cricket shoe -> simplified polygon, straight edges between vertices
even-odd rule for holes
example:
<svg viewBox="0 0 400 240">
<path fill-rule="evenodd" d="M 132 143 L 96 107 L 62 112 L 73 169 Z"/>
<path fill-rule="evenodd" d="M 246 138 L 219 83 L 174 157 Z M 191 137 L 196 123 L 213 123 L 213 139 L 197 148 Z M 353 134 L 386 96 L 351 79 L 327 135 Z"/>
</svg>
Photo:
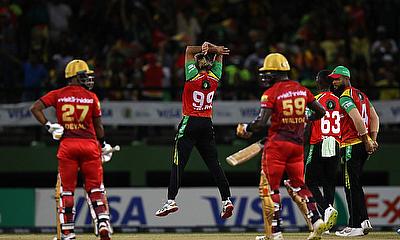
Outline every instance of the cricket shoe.
<svg viewBox="0 0 400 240">
<path fill-rule="evenodd" d="M 263 236 L 256 236 L 256 238 L 254 239 L 259 240 L 284 240 L 282 233 L 283 232 L 276 232 L 278 233 L 273 233 L 271 237 L 271 238 L 266 237 L 265 235 Z"/>
<path fill-rule="evenodd" d="M 369 219 L 365 220 L 361 223 L 361 227 L 363 231 L 364 235 L 366 235 L 370 232 L 373 230 L 371 229 L 373 229 L 371 224 L 369 220 L 367 220 Z"/>
<path fill-rule="evenodd" d="M 163 217 L 161 216 L 166 216 L 170 213 L 176 212 L 178 209 L 178 207 L 175 201 L 173 200 L 168 200 L 163 206 L 161 209 L 157 210 L 156 215 L 156 216 Z"/>
<path fill-rule="evenodd" d="M 76 237 L 75 233 L 70 233 L 68 234 L 61 234 L 61 240 L 75 240 L 76 238 Z"/>
<path fill-rule="evenodd" d="M 327 230 L 327 227 L 325 223 L 322 219 L 318 219 L 317 221 L 313 223 L 313 229 L 314 229 L 310 234 L 307 239 L 308 240 L 317 240 L 321 239 L 322 234 Z"/>
<path fill-rule="evenodd" d="M 362 228 L 355 228 L 347 227 L 340 231 L 336 231 L 335 235 L 337 236 L 346 237 L 362 236 L 364 235 L 363 230 Z"/>
<path fill-rule="evenodd" d="M 223 201 L 222 202 L 222 210 L 220 215 L 222 219 L 226 219 L 232 216 L 234 207 L 230 199 L 228 198 L 227 200 Z"/>
<path fill-rule="evenodd" d="M 105 222 L 100 222 L 99 225 L 99 232 L 100 240 L 111 240 L 111 233 L 109 225 Z"/>
<path fill-rule="evenodd" d="M 330 231 L 329 230 L 325 230 L 327 231 L 323 232 L 323 235 L 330 235 Z"/>
<path fill-rule="evenodd" d="M 324 219 L 324 221 L 326 225 L 326 230 L 328 231 L 336 224 L 338 213 L 338 211 L 330 205 L 329 206 L 326 210 L 325 208 Z"/>
</svg>

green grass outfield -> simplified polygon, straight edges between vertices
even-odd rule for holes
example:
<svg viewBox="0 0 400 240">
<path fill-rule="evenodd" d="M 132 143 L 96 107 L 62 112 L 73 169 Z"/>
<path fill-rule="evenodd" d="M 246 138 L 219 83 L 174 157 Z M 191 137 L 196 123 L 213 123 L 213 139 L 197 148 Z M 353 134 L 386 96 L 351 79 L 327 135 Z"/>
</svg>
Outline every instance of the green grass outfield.
<svg viewBox="0 0 400 240">
<path fill-rule="evenodd" d="M 131 239 L 150 240 L 254 240 L 257 233 L 192 233 L 188 234 L 184 233 L 176 233 L 172 234 L 166 233 L 160 233 L 156 234 L 152 233 L 124 234 L 117 234 L 112 237 L 113 240 L 127 240 Z M 373 232 L 363 237 L 349 238 L 345 238 L 328 235 L 324 235 L 323 238 L 328 240 L 337 239 L 360 239 L 364 240 L 381 239 L 400 239 L 400 235 L 393 231 L 391 232 Z M 0 240 L 52 240 L 55 235 L 45 234 L 0 234 Z M 303 233 L 284 233 L 285 240 L 293 240 L 306 239 L 309 234 Z M 98 239 L 92 234 L 77 234 L 77 240 L 93 240 Z"/>
</svg>

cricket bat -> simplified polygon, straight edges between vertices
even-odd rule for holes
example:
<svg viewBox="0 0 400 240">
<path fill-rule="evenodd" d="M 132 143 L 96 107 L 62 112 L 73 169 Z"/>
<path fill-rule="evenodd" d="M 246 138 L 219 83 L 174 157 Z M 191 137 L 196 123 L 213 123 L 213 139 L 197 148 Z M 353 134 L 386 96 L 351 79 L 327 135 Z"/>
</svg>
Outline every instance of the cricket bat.
<svg viewBox="0 0 400 240">
<path fill-rule="evenodd" d="M 242 164 L 253 158 L 255 156 L 260 152 L 262 151 L 264 143 L 267 140 L 264 138 L 254 143 L 243 149 L 242 149 L 235 153 L 227 157 L 226 160 L 231 166 L 234 166 Z"/>
</svg>

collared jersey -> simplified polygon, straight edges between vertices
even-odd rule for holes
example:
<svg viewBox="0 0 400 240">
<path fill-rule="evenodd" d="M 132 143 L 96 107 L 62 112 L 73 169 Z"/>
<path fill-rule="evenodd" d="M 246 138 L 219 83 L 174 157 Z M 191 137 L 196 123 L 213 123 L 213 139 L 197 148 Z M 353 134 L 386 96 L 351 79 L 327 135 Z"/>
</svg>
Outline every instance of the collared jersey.
<svg viewBox="0 0 400 240">
<path fill-rule="evenodd" d="M 325 138 L 330 136 L 334 137 L 339 144 L 341 140 L 341 130 L 340 121 L 341 117 L 340 114 L 341 110 L 339 102 L 339 98 L 331 92 L 322 92 L 314 97 L 323 107 L 324 107 L 326 111 L 325 115 L 322 119 L 316 120 L 311 122 L 311 131 L 310 144 L 315 144 L 322 141 Z"/>
<path fill-rule="evenodd" d="M 273 86 L 265 91 L 261 98 L 261 107 L 272 109 L 271 124 L 268 133 L 269 141 L 289 141 L 298 144 L 304 144 L 305 113 L 306 105 L 314 101 L 315 101 L 313 94 L 305 87 L 294 81 L 288 80 L 275 83 Z"/>
<path fill-rule="evenodd" d="M 218 83 L 221 77 L 222 73 L 222 64 L 219 62 L 214 62 L 210 70 L 206 72 L 204 71 L 201 72 L 197 69 L 194 61 L 189 61 L 185 66 L 185 76 L 186 80 L 185 83 L 182 98 L 182 111 L 184 116 L 208 117 L 212 118 L 212 108 L 213 98 L 218 86 Z"/>
<path fill-rule="evenodd" d="M 346 87 L 344 91 L 341 95 L 339 100 L 341 108 L 343 112 L 343 117 L 341 121 L 342 140 L 341 147 L 346 147 L 344 146 L 353 145 L 362 142 L 358 135 L 358 132 L 352 120 L 348 114 L 352 109 L 356 108 L 359 112 L 362 118 L 368 132 L 369 134 L 370 118 L 370 110 L 371 104 L 368 98 L 364 93 L 357 89 L 352 87 Z"/>
<path fill-rule="evenodd" d="M 51 106 L 55 108 L 58 123 L 64 127 L 64 133 L 62 139 L 67 138 L 97 139 L 93 123 L 93 118 L 101 117 L 101 110 L 99 101 L 96 94 L 80 86 L 65 86 L 67 87 L 51 91 L 42 97 L 40 99 L 47 108 Z"/>
</svg>

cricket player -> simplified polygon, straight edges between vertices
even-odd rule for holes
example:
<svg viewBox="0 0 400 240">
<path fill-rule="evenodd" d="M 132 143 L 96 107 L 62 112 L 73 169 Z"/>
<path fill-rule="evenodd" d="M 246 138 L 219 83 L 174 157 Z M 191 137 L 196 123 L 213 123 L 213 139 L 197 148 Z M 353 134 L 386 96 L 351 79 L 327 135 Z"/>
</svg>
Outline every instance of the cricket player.
<svg viewBox="0 0 400 240">
<path fill-rule="evenodd" d="M 370 155 L 374 153 L 378 148 L 377 137 L 379 129 L 379 118 L 373 106 L 366 95 L 361 91 L 351 86 L 349 69 L 343 66 L 337 66 L 329 76 L 334 79 L 333 83 L 335 95 L 339 96 L 339 101 L 343 116 L 341 120 L 341 127 L 342 137 L 341 141 L 342 159 L 342 167 L 344 175 L 346 197 L 349 214 L 349 218 L 348 227 L 340 231 L 336 232 L 336 235 L 346 237 L 367 235 L 372 229 L 368 216 L 362 185 L 360 179 L 364 165 Z"/>
<path fill-rule="evenodd" d="M 78 170 L 81 171 L 84 177 L 84 188 L 88 195 L 97 219 L 97 229 L 101 240 L 109 240 L 111 232 L 110 219 L 107 201 L 104 191 L 103 183 L 103 175 L 102 160 L 109 161 L 111 157 L 111 153 L 107 153 L 112 147 L 104 141 L 104 132 L 101 117 L 101 113 L 100 104 L 96 94 L 90 91 L 94 85 L 94 78 L 93 71 L 89 69 L 86 62 L 78 59 L 70 61 L 65 68 L 65 77 L 68 83 L 67 86 L 50 92 L 43 96 L 31 106 L 31 112 L 40 123 L 47 128 L 52 135 L 54 140 L 60 141 L 59 147 L 57 152 L 58 166 L 58 183 L 56 189 L 57 213 L 57 239 L 66 240 L 76 239 L 74 231 L 74 216 L 75 212 L 74 203 L 74 192 L 76 187 Z M 55 107 L 57 118 L 57 123 L 50 123 L 42 111 L 49 107 Z"/>
<path fill-rule="evenodd" d="M 311 135 L 309 143 L 310 147 L 306 163 L 305 178 L 306 185 L 312 193 L 317 204 L 320 213 L 324 213 L 324 221 L 327 225 L 328 229 L 332 228 L 336 221 L 338 213 L 332 206 L 334 201 L 336 178 L 340 157 L 340 142 L 341 138 L 340 125 L 340 111 L 339 98 L 330 91 L 333 79 L 329 77 L 330 70 L 321 70 L 317 75 L 316 82 L 319 93 L 314 97 L 326 110 L 325 116 L 321 119 L 310 122 Z M 323 187 L 323 196 L 319 189 L 319 185 Z"/>
<path fill-rule="evenodd" d="M 319 119 L 325 115 L 325 109 L 315 99 L 312 93 L 306 88 L 288 78 L 288 71 L 290 71 L 290 66 L 287 60 L 282 54 L 276 53 L 271 53 L 265 57 L 263 67 L 259 69 L 259 73 L 261 82 L 264 87 L 269 87 L 263 94 L 261 98 L 261 107 L 259 115 L 250 123 L 246 124 L 240 123 L 237 128 L 237 136 L 245 138 L 250 137 L 252 133 L 260 130 L 266 127 L 268 121 L 271 116 L 271 125 L 268 132 L 268 139 L 265 144 L 262 157 L 262 167 L 259 190 L 262 201 L 265 231 L 265 236 L 259 236 L 255 238 L 258 240 L 269 239 L 283 239 L 281 228 L 280 211 L 281 213 L 281 202 L 279 188 L 282 176 L 285 170 L 289 177 L 291 188 L 295 194 L 293 198 L 299 204 L 306 203 L 302 213 L 309 218 L 313 226 L 313 230 L 307 239 L 320 239 L 322 234 L 326 230 L 326 226 L 319 213 L 313 196 L 304 183 L 304 150 L 303 146 L 305 125 L 306 119 L 305 111 L 307 106 L 315 112 L 308 119 L 313 120 Z"/>
<path fill-rule="evenodd" d="M 182 99 L 183 117 L 179 125 L 174 144 L 172 164 L 170 179 L 168 190 L 168 201 L 156 212 L 156 216 L 165 216 L 179 209 L 175 201 L 181 182 L 183 172 L 194 146 L 196 147 L 211 173 L 221 195 L 222 201 L 222 209 L 220 217 L 224 219 L 230 217 L 232 214 L 234 207 L 230 199 L 231 194 L 228 181 L 218 160 L 212 120 L 212 108 L 213 98 L 218 86 L 222 73 L 222 64 L 223 56 L 229 54 L 229 50 L 223 46 L 217 46 L 208 42 L 204 42 L 201 46 L 187 46 L 185 56 L 185 81 Z M 210 54 L 214 54 L 213 60 L 210 60 Z"/>
</svg>

